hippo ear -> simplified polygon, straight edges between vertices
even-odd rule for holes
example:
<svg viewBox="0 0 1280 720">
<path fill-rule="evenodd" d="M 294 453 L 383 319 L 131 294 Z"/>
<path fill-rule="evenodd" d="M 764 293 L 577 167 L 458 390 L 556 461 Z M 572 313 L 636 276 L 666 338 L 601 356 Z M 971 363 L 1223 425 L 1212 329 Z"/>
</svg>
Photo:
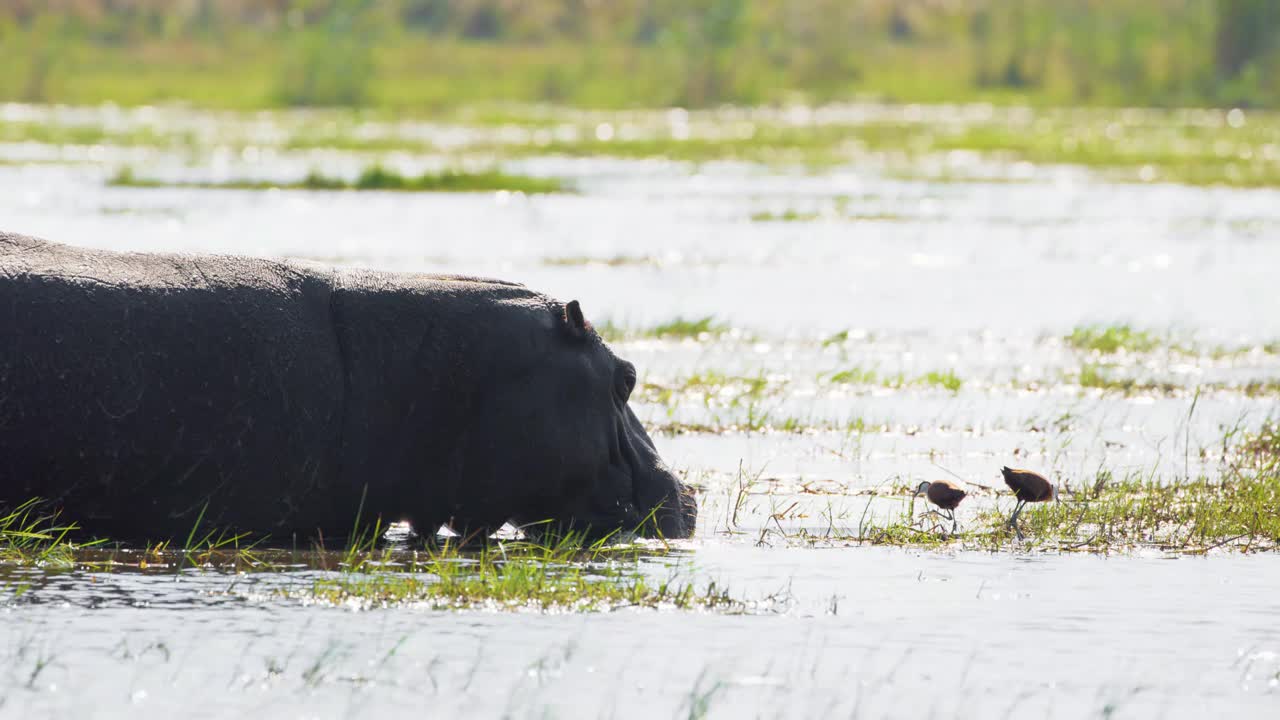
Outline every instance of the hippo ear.
<svg viewBox="0 0 1280 720">
<path fill-rule="evenodd" d="M 564 318 L 566 323 L 566 327 L 570 334 L 576 337 L 585 337 L 591 325 L 586 321 L 584 317 L 578 301 L 573 300 L 566 304 L 564 311 Z"/>
</svg>

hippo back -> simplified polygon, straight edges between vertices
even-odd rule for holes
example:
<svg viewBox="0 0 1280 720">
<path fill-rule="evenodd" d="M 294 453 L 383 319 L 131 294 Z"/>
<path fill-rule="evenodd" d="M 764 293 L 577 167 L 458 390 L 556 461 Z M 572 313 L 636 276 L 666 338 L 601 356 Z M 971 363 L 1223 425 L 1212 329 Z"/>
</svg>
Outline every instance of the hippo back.
<svg viewBox="0 0 1280 720">
<path fill-rule="evenodd" d="M 332 275 L 298 264 L 247 258 L 109 252 L 72 247 L 17 235 L 0 234 L 0 407 L 0 504 L 11 506 L 35 497 L 61 502 L 73 519 L 89 530 L 118 536 L 185 537 L 203 513 L 203 527 L 251 527 L 285 532 L 299 528 L 350 528 L 360 489 L 337 486 L 343 399 L 341 358 L 330 315 Z"/>
</svg>

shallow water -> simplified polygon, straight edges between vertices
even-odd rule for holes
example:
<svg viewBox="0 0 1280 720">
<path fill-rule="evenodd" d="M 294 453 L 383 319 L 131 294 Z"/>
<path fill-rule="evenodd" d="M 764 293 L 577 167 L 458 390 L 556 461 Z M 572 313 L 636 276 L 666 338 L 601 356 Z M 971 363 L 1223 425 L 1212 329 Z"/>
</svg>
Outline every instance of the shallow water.
<svg viewBox="0 0 1280 720">
<path fill-rule="evenodd" d="M 1207 347 L 1252 345 L 1280 339 L 1280 191 L 1105 183 L 1076 168 L 1020 167 L 1017 182 L 946 182 L 888 177 L 872 163 L 813 173 L 739 164 L 539 158 L 511 163 L 511 170 L 569 177 L 582 192 L 565 196 L 270 192 L 107 188 L 104 181 L 124 162 L 157 177 L 295 177 L 314 167 L 353 174 L 370 156 L 339 152 L 263 153 L 0 145 L 0 202 L 3 228 L 94 247 L 281 255 L 346 265 L 498 275 L 583 304 L 590 319 L 632 327 L 709 314 L 736 329 L 731 337 L 701 341 L 636 339 L 615 346 L 639 365 L 643 382 L 669 385 L 700 371 L 770 378 L 770 390 L 751 404 L 683 395 L 669 404 L 639 403 L 636 412 L 657 431 L 672 422 L 712 424 L 731 431 L 654 436 L 665 458 L 703 488 L 700 536 L 682 546 L 696 578 L 721 581 L 753 603 L 749 614 L 631 610 L 596 615 L 332 608 L 279 598 L 272 590 L 313 581 L 313 573 L 9 573 L 0 578 L 0 716 L 241 715 L 264 711 L 300 717 L 368 716 L 379 712 L 486 717 L 709 716 L 991 717 L 1015 714 L 1136 717 L 1273 716 L 1280 705 L 1280 631 L 1273 619 L 1280 566 L 1273 555 L 1168 558 L 1155 552 L 1105 557 L 1036 553 L 940 553 L 856 547 L 795 547 L 765 534 L 771 510 L 800 499 L 810 514 L 787 525 L 819 529 L 822 508 L 853 525 L 869 500 L 858 491 L 954 474 L 994 487 L 1002 464 L 1037 466 L 1067 484 L 1091 481 L 1097 469 L 1154 473 L 1165 480 L 1218 472 L 1217 450 L 1226 427 L 1253 428 L 1277 411 L 1275 393 L 1249 397 L 1231 386 L 1280 378 L 1280 357 L 1260 351 L 1216 357 L 1165 352 L 1097 359 L 1065 346 L 1060 337 L 1081 324 L 1127 322 Z M 1080 389 L 1071 378 L 1084 362 L 1114 361 L 1119 375 L 1175 384 L 1179 392 L 1125 395 Z M 961 389 L 832 385 L 829 374 L 856 366 L 887 376 L 954 370 Z M 732 530 L 728 510 L 743 474 L 761 478 Z M 773 427 L 789 417 L 810 428 L 800 433 L 735 431 L 763 414 Z M 814 222 L 751 222 L 752 213 L 827 212 Z M 439 165 L 440 158 L 400 154 L 397 161 L 409 169 Z M 986 504 L 1010 505 L 991 494 L 963 506 L 961 523 Z M 899 512 L 905 498 L 878 498 L 874 512 Z M 821 340 L 845 329 L 850 340 L 825 347 Z M 448 145 L 459 129 L 441 126 L 439 143 Z"/>
<path fill-rule="evenodd" d="M 281 711 L 292 717 L 359 717 L 384 711 L 479 717 L 686 716 L 701 697 L 714 717 L 980 717 L 1022 713 L 1068 717 L 1104 715 L 1113 707 L 1116 717 L 1272 716 L 1280 699 L 1280 632 L 1274 622 L 1275 558 L 1268 556 L 1189 558 L 945 554 L 862 548 L 837 550 L 757 549 L 732 543 L 706 541 L 695 551 L 700 569 L 755 597 L 776 593 L 776 613 L 738 616 L 642 611 L 587 615 L 435 612 L 411 608 L 359 612 L 224 595 L 230 585 L 258 581 L 198 572 L 176 579 L 82 573 L 57 581 L 5 612 L 0 631 L 6 715 L 43 716 L 193 713 L 202 716 Z"/>
</svg>

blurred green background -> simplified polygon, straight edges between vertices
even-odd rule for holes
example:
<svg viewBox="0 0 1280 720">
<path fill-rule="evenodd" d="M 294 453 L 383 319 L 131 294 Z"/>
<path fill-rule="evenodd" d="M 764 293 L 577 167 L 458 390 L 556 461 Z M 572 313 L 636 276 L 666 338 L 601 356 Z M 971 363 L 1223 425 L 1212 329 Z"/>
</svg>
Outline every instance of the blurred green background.
<svg viewBox="0 0 1280 720">
<path fill-rule="evenodd" d="M 1030 104 L 1280 107 L 1280 2 L 1271 0 L 566 0 L 4 0 L 0 5 L 0 100 L 68 103 L 185 101 L 209 107 L 361 106 L 427 112 L 480 101 L 544 102 L 595 108 L 810 102 L 855 98 L 929 102 L 978 100 Z"/>
</svg>

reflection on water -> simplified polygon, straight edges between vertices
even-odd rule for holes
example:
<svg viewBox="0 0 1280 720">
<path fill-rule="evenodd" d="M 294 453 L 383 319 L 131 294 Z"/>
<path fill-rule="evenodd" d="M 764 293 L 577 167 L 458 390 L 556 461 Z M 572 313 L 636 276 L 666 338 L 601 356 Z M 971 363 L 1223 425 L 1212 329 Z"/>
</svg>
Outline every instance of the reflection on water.
<svg viewBox="0 0 1280 720">
<path fill-rule="evenodd" d="M 382 713 L 475 717 L 686 716 L 704 705 L 713 717 L 1104 715 L 1135 717 L 1272 716 L 1280 694 L 1280 633 L 1273 619 L 1280 566 L 1272 556 L 1167 559 L 1157 554 L 1108 557 L 755 547 L 763 515 L 747 513 L 743 535 L 718 533 L 740 465 L 773 481 L 776 502 L 815 482 L 852 511 L 866 501 L 854 494 L 894 479 L 928 479 L 946 470 L 995 486 L 999 467 L 1016 459 L 1066 479 L 1089 478 L 1099 468 L 1213 475 L 1223 427 L 1254 426 L 1275 411 L 1275 396 L 1209 391 L 1189 414 L 1195 386 L 1280 378 L 1280 358 L 1263 352 L 1220 358 L 1170 354 L 1098 359 L 1064 348 L 1059 338 L 1077 324 L 1123 322 L 1192 339 L 1206 347 L 1257 344 L 1279 339 L 1280 192 L 1106 184 L 1074 169 L 1022 167 L 1017 182 L 936 182 L 885 177 L 875 167 L 849 166 L 814 175 L 735 164 L 544 158 L 512 163 L 521 173 L 567 175 L 583 192 L 570 196 L 140 190 L 104 187 L 115 166 L 128 163 L 156 177 L 299 176 L 321 163 L 330 172 L 356 171 L 369 157 L 336 152 L 199 156 L 186 149 L 88 147 L 71 149 L 26 144 L 3 148 L 5 159 L 75 162 L 0 165 L 0 214 L 4 228 L 95 247 L 282 255 L 348 265 L 495 275 L 581 302 L 591 319 L 635 327 L 709 314 L 756 337 L 713 342 L 631 340 L 618 347 L 651 383 L 669 383 L 700 371 L 781 377 L 780 390 L 751 408 L 701 400 L 637 406 L 647 423 L 741 424 L 750 412 L 826 427 L 808 432 L 657 435 L 662 455 L 705 487 L 703 524 L 687 548 L 701 579 L 726 582 L 735 596 L 767 601 L 745 616 L 629 610 L 600 614 L 441 612 L 415 607 L 358 612 L 285 599 L 279 591 L 308 586 L 323 570 L 297 566 L 282 572 L 5 570 L 0 582 L 0 715 L 29 717 L 279 713 L 300 717 L 367 716 Z M 1186 392 L 1146 396 L 1084 392 L 1063 380 L 1086 361 L 1113 362 L 1133 376 L 1175 383 Z M 821 378 L 857 366 L 886 375 L 952 371 L 965 382 L 955 394 L 937 387 L 834 389 Z M 790 212 L 813 221 L 752 222 L 752 214 Z M 847 343 L 823 347 L 822 337 L 854 329 Z M 400 161 L 427 167 L 439 159 L 409 155 Z M 444 127 L 440 143 L 464 136 Z M 858 419 L 869 432 L 840 430 Z"/>
<path fill-rule="evenodd" d="M 1126 716 L 1201 717 L 1208 712 L 1261 717 L 1275 708 L 1280 634 L 1272 620 L 1279 569 L 1271 556 L 1168 560 L 1157 557 L 1030 557 L 1001 554 L 933 554 L 868 548 L 844 550 L 759 550 L 731 543 L 697 541 L 698 563 L 705 575 L 725 578 L 741 594 L 780 596 L 777 613 L 742 616 L 638 611 L 585 615 L 433 612 L 411 608 L 360 613 L 271 600 L 268 589 L 289 576 L 184 573 L 180 578 L 84 573 L 55 576 L 30 593 L 43 599 L 9 605 L 0 628 L 0 667 L 6 678 L 4 713 L 22 716 L 170 713 L 186 708 L 214 717 L 262 707 L 301 717 L 360 716 L 425 708 L 468 716 L 676 716 L 705 694 L 713 717 L 851 715 L 918 717 L 923 714 L 969 717 L 1015 712 L 1074 716 L 1100 714 L 1112 704 Z"/>
</svg>

